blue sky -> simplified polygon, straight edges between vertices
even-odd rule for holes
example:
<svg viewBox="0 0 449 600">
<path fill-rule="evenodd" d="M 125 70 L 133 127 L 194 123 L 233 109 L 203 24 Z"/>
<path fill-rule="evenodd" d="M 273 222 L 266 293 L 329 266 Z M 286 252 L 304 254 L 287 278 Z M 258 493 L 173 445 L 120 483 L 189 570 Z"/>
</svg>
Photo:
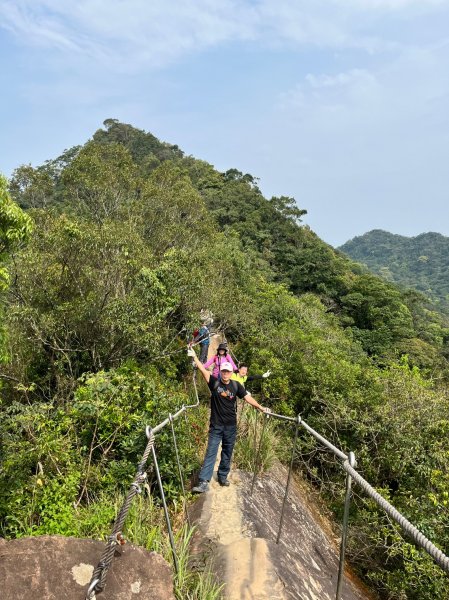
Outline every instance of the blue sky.
<svg viewBox="0 0 449 600">
<path fill-rule="evenodd" d="M 169 0 L 0 0 L 0 61 L 3 84 L 0 96 L 1 169 L 8 177 L 19 164 L 30 163 L 35 166 L 88 139 L 106 118 L 116 118 L 144 129 L 223 170 L 234 167 L 259 177 L 264 195 L 292 195 L 308 213 L 304 221 L 326 241 L 336 246 L 375 227 L 408 236 L 434 230 L 449 236 L 449 0 Z"/>
</svg>

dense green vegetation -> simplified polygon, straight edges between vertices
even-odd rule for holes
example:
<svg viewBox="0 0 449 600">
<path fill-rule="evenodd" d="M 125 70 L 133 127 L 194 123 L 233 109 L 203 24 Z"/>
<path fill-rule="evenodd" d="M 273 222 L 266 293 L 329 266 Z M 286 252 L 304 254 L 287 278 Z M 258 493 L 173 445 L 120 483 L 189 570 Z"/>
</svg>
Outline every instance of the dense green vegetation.
<svg viewBox="0 0 449 600">
<path fill-rule="evenodd" d="M 443 311 L 449 314 L 449 238 L 437 233 L 424 233 L 415 237 L 406 237 L 389 233 L 381 230 L 373 230 L 361 236 L 356 237 L 341 246 L 340 250 L 356 261 L 365 264 L 371 272 L 381 275 L 385 279 L 419 291 L 431 298 Z"/>
<path fill-rule="evenodd" d="M 0 297 L 5 293 L 8 288 L 9 282 L 9 273 L 6 267 L 6 263 L 11 252 L 21 246 L 26 240 L 32 229 L 32 221 L 11 199 L 7 189 L 7 181 L 4 177 L 0 175 Z M 5 352 L 5 344 L 3 323 L 4 319 L 3 310 L 3 303 L 0 306 L 0 363 L 7 359 Z"/>
<path fill-rule="evenodd" d="M 27 247 L 11 250 L 9 291 L 3 298 L 7 336 L 3 346 L 9 359 L 1 368 L 2 463 L 0 495 L 0 534 L 9 537 L 47 533 L 94 535 L 106 532 L 111 519 L 108 500 L 128 487 L 145 444 L 143 425 L 157 422 L 189 399 L 189 364 L 185 355 L 185 336 L 197 325 L 202 307 L 212 310 L 238 357 L 249 362 L 256 373 L 270 368 L 274 375 L 263 383 L 264 402 L 283 414 L 302 414 L 309 423 L 344 449 L 356 451 L 360 471 L 411 520 L 448 553 L 449 549 L 449 472 L 448 323 L 419 293 L 401 290 L 341 256 L 300 223 L 303 212 L 290 197 L 264 199 L 253 176 L 232 169 L 224 173 L 131 126 L 109 119 L 90 141 L 37 168 L 19 166 L 10 183 L 10 194 L 35 222 Z M 351 515 L 350 558 L 384 598 L 449 599 L 447 579 L 429 558 L 401 539 L 396 528 L 370 503 L 357 495 Z M 339 517 L 345 477 L 336 463 L 305 436 L 297 466 L 319 487 Z M 196 468 L 204 432 L 195 413 L 186 429 L 180 428 L 180 452 L 188 475 Z M 178 505 L 179 490 L 168 433 L 157 439 L 167 495 Z M 243 443 L 236 456 L 246 466 L 250 453 Z"/>
</svg>

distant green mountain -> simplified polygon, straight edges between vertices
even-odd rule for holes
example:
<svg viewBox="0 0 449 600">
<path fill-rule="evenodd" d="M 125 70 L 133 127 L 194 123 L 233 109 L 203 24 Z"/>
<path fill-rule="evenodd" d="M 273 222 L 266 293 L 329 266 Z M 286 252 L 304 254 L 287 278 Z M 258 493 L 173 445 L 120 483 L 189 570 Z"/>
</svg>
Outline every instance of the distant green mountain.
<svg viewBox="0 0 449 600">
<path fill-rule="evenodd" d="M 355 261 L 365 264 L 370 271 L 381 276 L 390 281 L 415 289 L 424 293 L 440 306 L 445 312 L 449 312 L 449 238 L 434 232 L 424 233 L 414 237 L 408 237 L 397 235 L 381 230 L 373 230 L 363 235 L 356 237 L 342 245 L 339 249 Z"/>
</svg>

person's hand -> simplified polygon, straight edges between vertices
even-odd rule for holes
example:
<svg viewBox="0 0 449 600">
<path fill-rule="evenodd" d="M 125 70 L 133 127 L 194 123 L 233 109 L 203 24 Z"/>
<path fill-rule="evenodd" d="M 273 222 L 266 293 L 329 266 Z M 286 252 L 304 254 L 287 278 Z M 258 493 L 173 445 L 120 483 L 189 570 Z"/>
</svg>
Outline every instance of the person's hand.
<svg viewBox="0 0 449 600">
<path fill-rule="evenodd" d="M 187 351 L 187 355 L 192 358 L 195 358 L 196 356 L 196 354 L 193 348 L 189 346 L 188 345 Z"/>
<path fill-rule="evenodd" d="M 268 407 L 261 406 L 261 411 L 266 414 L 270 414 L 272 412 L 270 408 Z"/>
<path fill-rule="evenodd" d="M 265 374 L 264 372 L 262 376 L 264 378 L 268 378 L 270 376 L 271 372 L 269 369 L 267 372 L 266 370 Z"/>
</svg>

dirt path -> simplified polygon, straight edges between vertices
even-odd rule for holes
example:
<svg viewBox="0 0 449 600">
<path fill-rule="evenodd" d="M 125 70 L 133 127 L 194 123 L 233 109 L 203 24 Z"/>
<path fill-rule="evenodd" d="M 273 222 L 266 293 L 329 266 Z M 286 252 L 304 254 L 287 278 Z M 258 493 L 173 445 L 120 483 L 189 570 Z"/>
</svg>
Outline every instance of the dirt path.
<svg viewBox="0 0 449 600">
<path fill-rule="evenodd" d="M 228 600 L 286 600 L 283 590 L 283 585 L 276 573 L 271 561 L 269 549 L 266 540 L 253 537 L 243 520 L 241 493 L 241 481 L 238 472 L 232 471 L 229 477 L 231 484 L 228 488 L 219 486 L 215 473 L 209 487 L 209 491 L 202 496 L 198 524 L 204 538 L 210 541 L 214 549 L 213 556 L 214 569 L 225 584 L 224 597 Z M 222 334 L 216 334 L 211 337 L 208 355 L 209 359 L 215 354 L 219 343 L 223 341 Z M 220 457 L 219 451 L 215 467 L 216 474 Z"/>
<path fill-rule="evenodd" d="M 241 482 L 238 474 L 234 472 L 229 477 L 232 486 L 220 487 L 215 476 L 211 482 L 209 490 L 205 495 L 200 521 L 200 526 L 207 539 L 213 541 L 215 549 L 214 563 L 225 584 L 224 595 L 227 600 L 284 600 L 283 587 L 272 565 L 266 540 L 253 538 L 243 523 L 240 495 Z M 211 337 L 208 355 L 210 359 L 216 352 L 219 343 L 223 341 L 223 337 L 218 333 Z M 215 473 L 218 467 L 220 452 L 216 460 Z"/>
<path fill-rule="evenodd" d="M 217 333 L 213 334 L 212 334 L 210 338 L 210 342 L 208 352 L 208 359 L 210 359 L 216 352 L 219 344 L 222 340 L 223 339 L 221 334 Z"/>
</svg>

